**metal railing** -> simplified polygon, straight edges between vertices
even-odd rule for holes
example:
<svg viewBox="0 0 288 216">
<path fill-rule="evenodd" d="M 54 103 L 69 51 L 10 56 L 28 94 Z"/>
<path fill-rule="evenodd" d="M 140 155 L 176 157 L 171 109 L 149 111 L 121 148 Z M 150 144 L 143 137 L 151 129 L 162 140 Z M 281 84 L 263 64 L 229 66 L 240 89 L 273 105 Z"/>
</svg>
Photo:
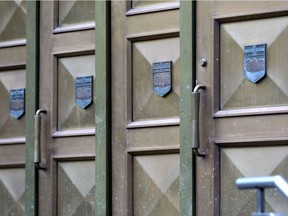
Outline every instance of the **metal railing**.
<svg viewBox="0 0 288 216">
<path fill-rule="evenodd" d="M 236 184 L 239 189 L 258 189 L 257 194 L 257 212 L 252 214 L 252 216 L 282 216 L 288 216 L 288 214 L 270 213 L 265 213 L 265 209 L 264 190 L 267 188 L 277 188 L 288 200 L 288 184 L 285 179 L 281 176 L 277 175 L 278 176 L 261 177 L 245 178 L 241 178 L 236 180 Z"/>
</svg>

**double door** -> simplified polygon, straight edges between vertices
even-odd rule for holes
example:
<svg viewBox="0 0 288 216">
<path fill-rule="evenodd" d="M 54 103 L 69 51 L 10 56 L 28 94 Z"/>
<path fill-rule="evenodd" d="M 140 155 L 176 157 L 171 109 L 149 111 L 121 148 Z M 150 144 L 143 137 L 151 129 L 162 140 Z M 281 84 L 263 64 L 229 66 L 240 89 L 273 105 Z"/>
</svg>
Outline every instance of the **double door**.
<svg viewBox="0 0 288 216">
<path fill-rule="evenodd" d="M 280 175 L 287 179 L 287 161 L 288 157 L 287 138 L 287 89 L 285 84 L 287 79 L 285 58 L 286 54 L 287 24 L 287 2 L 213 1 L 180 1 L 180 11 L 178 2 L 158 2 L 134 1 L 130 4 L 120 2 L 111 2 L 112 24 L 112 190 L 113 215 L 250 215 L 256 211 L 256 191 L 239 191 L 236 187 L 235 180 L 241 177 Z M 265 210 L 275 212 L 287 212 L 286 200 L 275 189 L 266 191 Z M 200 100 L 198 106 L 192 94 L 195 86 Z M 197 147 L 200 157 L 193 153 Z M 162 71 L 162 79 L 156 77 Z M 197 119 L 196 110 L 200 111 Z M 169 85 L 169 92 L 165 91 Z M 171 82 L 166 80 L 171 77 Z"/>
</svg>

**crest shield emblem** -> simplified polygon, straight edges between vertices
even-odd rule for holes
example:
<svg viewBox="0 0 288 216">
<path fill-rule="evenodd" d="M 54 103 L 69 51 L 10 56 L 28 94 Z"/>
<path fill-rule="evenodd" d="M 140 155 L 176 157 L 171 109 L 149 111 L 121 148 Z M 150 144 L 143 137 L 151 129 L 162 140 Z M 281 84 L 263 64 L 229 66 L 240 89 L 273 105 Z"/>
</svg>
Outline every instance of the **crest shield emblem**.
<svg viewBox="0 0 288 216">
<path fill-rule="evenodd" d="M 245 46 L 244 49 L 244 74 L 245 78 L 254 83 L 256 83 L 262 79 L 266 74 L 266 44 L 259 44 L 257 45 L 253 45 Z"/>
<path fill-rule="evenodd" d="M 25 111 L 25 89 L 13 89 L 15 90 L 10 90 L 10 114 L 13 118 L 18 119 L 22 116 L 24 115 Z"/>
<path fill-rule="evenodd" d="M 84 109 L 89 106 L 92 102 L 92 94 L 93 90 L 92 86 L 93 76 L 86 76 L 84 77 L 77 77 L 76 80 L 76 104 L 80 106 L 80 107 Z"/>
<path fill-rule="evenodd" d="M 171 89 L 171 77 L 172 61 L 168 61 L 164 62 L 161 62 L 153 63 L 152 69 L 153 77 L 153 91 L 158 95 L 162 97 L 169 93 Z"/>
</svg>

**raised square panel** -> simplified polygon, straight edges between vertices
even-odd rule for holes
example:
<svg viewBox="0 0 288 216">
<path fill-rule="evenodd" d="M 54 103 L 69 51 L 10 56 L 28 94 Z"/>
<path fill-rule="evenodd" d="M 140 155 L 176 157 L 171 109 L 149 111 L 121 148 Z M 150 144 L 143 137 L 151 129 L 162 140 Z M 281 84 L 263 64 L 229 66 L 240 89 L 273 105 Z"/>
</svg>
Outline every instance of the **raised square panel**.
<svg viewBox="0 0 288 216">
<path fill-rule="evenodd" d="M 278 147 L 264 147 L 230 148 L 223 148 L 221 151 L 221 165 L 220 163 L 221 171 L 221 215 L 225 216 L 236 215 L 250 215 L 256 211 L 256 205 L 257 195 L 256 190 L 241 190 L 237 189 L 235 182 L 237 178 L 281 175 L 288 181 L 288 172 L 287 168 L 288 158 L 288 147 L 280 146 Z M 281 193 L 274 188 L 265 190 L 265 200 L 266 212 L 288 212 L 287 200 L 285 198 Z"/>
<path fill-rule="evenodd" d="M 154 119 L 176 118 L 179 117 L 179 97 L 180 93 L 179 72 L 179 38 L 170 38 L 166 39 L 163 39 L 147 41 L 134 42 L 132 45 L 132 82 L 133 112 L 133 121 L 149 120 Z M 172 61 L 172 70 L 171 75 L 172 79 L 171 84 L 171 91 L 163 97 L 156 94 L 153 90 L 153 70 L 152 72 L 153 63 L 162 62 L 168 62 Z"/>
<path fill-rule="evenodd" d="M 22 0 L 11 0 L 7 1 L 0 1 L 0 21 L 1 19 L 0 26 L 0 42 L 9 41 L 19 39 L 24 39 L 26 36 L 26 13 L 27 15 L 26 1 Z"/>
<path fill-rule="evenodd" d="M 18 119 L 13 118 L 10 114 L 10 91 L 16 89 L 21 89 L 25 88 L 26 82 L 25 70 L 12 70 L 10 71 L 6 71 L 0 72 L 0 93 L 1 91 L 0 97 L 1 101 L 0 114 L 0 139 L 12 139 L 18 137 L 25 137 L 25 114 Z"/>
<path fill-rule="evenodd" d="M 166 155 L 140 156 L 135 156 L 133 160 L 133 203 L 134 215 L 161 215 L 170 216 L 179 215 L 179 186 L 180 176 L 179 163 L 180 163 L 178 154 L 170 154 Z"/>
<path fill-rule="evenodd" d="M 266 107 L 288 105 L 288 80 L 287 71 L 288 63 L 285 59 L 288 54 L 287 48 L 288 44 L 287 36 L 288 32 L 288 17 L 273 18 L 221 24 L 220 31 L 220 57 L 220 109 L 224 110 L 231 109 Z M 244 46 L 257 45 L 259 44 L 267 44 L 266 57 L 266 76 L 257 83 L 251 82 L 244 77 Z"/>
<path fill-rule="evenodd" d="M 13 168 L 9 169 L 0 169 L 0 208 L 1 215 L 24 215 L 25 201 L 25 169 L 23 168 Z"/>
<path fill-rule="evenodd" d="M 59 216 L 87 215 L 94 215 L 95 209 L 95 161 L 80 161 L 78 162 L 58 162 L 58 178 L 57 182 L 58 194 L 57 199 L 58 205 L 57 211 Z"/>
<path fill-rule="evenodd" d="M 95 1 L 78 0 L 64 1 L 60 0 L 62 1 L 59 1 L 59 9 L 58 26 L 61 27 L 75 25 L 91 22 L 95 21 Z"/>
<path fill-rule="evenodd" d="M 76 103 L 76 81 L 77 77 L 83 77 L 92 76 L 92 90 L 93 88 L 93 80 L 95 77 L 95 55 L 85 55 L 87 56 L 82 56 L 62 58 L 58 58 L 58 130 L 79 129 L 91 128 L 95 127 L 95 110 L 94 112 L 95 105 L 93 101 L 93 94 L 91 95 L 92 99 L 92 103 L 88 107 L 82 108 Z"/>
</svg>

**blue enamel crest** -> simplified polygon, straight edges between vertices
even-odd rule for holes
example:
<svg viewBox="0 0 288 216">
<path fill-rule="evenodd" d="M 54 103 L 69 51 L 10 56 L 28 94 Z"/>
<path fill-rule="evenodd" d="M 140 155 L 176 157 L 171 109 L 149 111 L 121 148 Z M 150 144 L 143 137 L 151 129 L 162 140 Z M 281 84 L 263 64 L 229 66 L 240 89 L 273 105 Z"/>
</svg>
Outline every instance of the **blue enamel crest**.
<svg viewBox="0 0 288 216">
<path fill-rule="evenodd" d="M 171 79 L 172 65 L 172 61 L 167 61 L 165 62 L 161 62 L 153 63 L 152 69 L 153 77 L 153 91 L 158 95 L 162 97 L 169 93 L 171 89 Z"/>
<path fill-rule="evenodd" d="M 80 106 L 80 107 L 84 109 L 89 106 L 92 102 L 92 95 L 93 87 L 92 89 L 93 76 L 85 76 L 83 77 L 77 77 L 76 80 L 76 104 Z"/>
<path fill-rule="evenodd" d="M 13 118 L 18 119 L 22 116 L 24 115 L 25 111 L 25 89 L 12 89 L 14 90 L 10 90 L 10 114 Z"/>
<path fill-rule="evenodd" d="M 257 45 L 253 45 L 245 46 L 244 49 L 244 74 L 245 78 L 254 83 L 256 83 L 266 76 L 266 71 L 266 44 L 259 44 Z"/>
</svg>

